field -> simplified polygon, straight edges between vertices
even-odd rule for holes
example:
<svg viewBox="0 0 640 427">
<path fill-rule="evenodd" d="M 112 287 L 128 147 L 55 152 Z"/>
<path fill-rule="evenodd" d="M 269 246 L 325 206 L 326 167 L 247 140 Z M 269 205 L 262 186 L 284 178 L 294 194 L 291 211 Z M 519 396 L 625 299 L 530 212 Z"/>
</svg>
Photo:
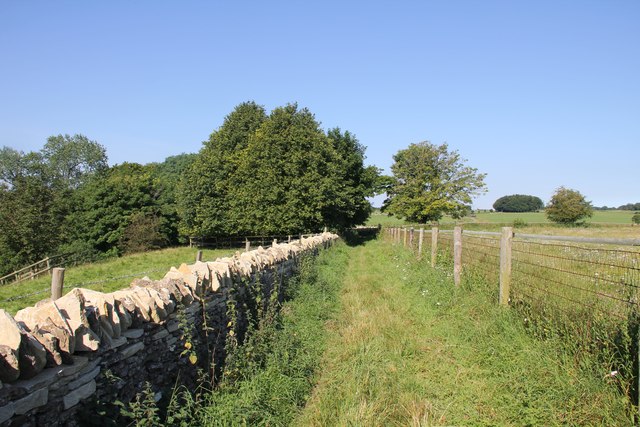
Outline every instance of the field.
<svg viewBox="0 0 640 427">
<path fill-rule="evenodd" d="M 198 249 L 185 247 L 177 247 L 125 256 L 70 268 L 65 270 L 65 282 L 63 294 L 75 287 L 88 288 L 103 292 L 109 292 L 125 288 L 135 279 L 147 276 L 153 279 L 161 279 L 172 266 L 178 267 L 182 263 L 193 263 Z M 45 275 L 34 280 L 0 286 L 0 308 L 4 309 L 13 314 L 20 309 L 34 304 L 38 301 L 49 297 L 51 277 Z M 205 250 L 203 252 L 203 260 L 207 261 L 230 254 L 230 250 Z"/>
</svg>

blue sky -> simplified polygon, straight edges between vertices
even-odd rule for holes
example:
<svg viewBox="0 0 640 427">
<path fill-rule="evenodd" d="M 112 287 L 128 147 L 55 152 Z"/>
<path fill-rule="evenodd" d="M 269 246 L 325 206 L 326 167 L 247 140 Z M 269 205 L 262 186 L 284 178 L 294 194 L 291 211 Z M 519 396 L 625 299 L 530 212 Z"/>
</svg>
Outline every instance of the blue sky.
<svg viewBox="0 0 640 427">
<path fill-rule="evenodd" d="M 0 144 L 27 151 L 40 149 L 49 135 L 81 133 L 106 146 L 111 165 L 127 161 L 149 163 L 183 152 L 195 152 L 237 104 L 252 99 L 269 110 L 292 101 L 310 109 L 325 128 L 338 126 L 354 133 L 367 148 L 367 162 L 389 170 L 393 154 L 415 142 L 447 143 L 487 177 L 488 193 L 476 199 L 474 207 L 488 209 L 499 196 L 518 193 L 536 195 L 547 201 L 560 185 L 579 190 L 596 205 L 616 206 L 640 200 L 638 166 L 640 159 L 640 1 L 633 1 L 330 1 L 212 1 L 208 2 L 176 1 L 43 2 L 1 0 L 0 6 Z"/>
</svg>

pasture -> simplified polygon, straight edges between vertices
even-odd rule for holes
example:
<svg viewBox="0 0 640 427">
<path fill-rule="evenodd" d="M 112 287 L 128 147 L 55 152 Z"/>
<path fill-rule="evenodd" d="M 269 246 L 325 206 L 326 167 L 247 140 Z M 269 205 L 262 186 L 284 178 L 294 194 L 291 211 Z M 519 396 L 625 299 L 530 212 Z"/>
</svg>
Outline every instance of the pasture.
<svg viewBox="0 0 640 427">
<path fill-rule="evenodd" d="M 75 287 L 82 287 L 104 292 L 110 292 L 125 288 L 135 279 L 147 276 L 152 279 L 161 279 L 172 266 L 178 267 L 182 263 L 192 263 L 195 259 L 197 252 L 197 248 L 181 247 L 174 247 L 155 251 L 133 254 L 69 268 L 65 269 L 65 281 L 63 294 Z M 51 278 L 47 274 L 34 280 L 0 286 L 0 307 L 13 314 L 20 309 L 32 305 L 41 300 L 49 297 Z M 231 254 L 231 250 L 227 249 L 215 250 L 204 249 L 202 259 L 206 261 Z"/>
</svg>

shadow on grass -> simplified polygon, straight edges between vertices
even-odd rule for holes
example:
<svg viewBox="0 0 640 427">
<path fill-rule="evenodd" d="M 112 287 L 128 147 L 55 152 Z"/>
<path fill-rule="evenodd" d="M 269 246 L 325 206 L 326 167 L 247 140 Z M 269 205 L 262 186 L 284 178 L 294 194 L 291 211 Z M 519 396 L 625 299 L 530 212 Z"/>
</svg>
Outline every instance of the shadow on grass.
<svg viewBox="0 0 640 427">
<path fill-rule="evenodd" d="M 371 240 L 375 240 L 378 236 L 380 229 L 379 227 L 367 227 L 365 228 L 360 228 L 348 229 L 341 233 L 341 236 L 345 242 L 349 246 L 358 246 L 363 245 L 367 242 Z"/>
</svg>

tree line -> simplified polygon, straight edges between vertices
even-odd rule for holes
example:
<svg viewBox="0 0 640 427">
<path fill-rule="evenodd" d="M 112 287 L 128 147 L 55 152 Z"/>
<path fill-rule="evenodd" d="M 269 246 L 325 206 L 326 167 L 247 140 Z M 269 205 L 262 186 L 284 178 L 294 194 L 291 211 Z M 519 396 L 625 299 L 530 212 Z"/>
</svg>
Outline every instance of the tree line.
<svg viewBox="0 0 640 427">
<path fill-rule="evenodd" d="M 25 153 L 8 147 L 0 149 L 0 276 L 50 255 L 72 251 L 85 261 L 185 243 L 189 236 L 207 237 L 255 234 L 288 234 L 317 231 L 324 227 L 339 230 L 366 222 L 371 209 L 366 197 L 373 196 L 379 180 L 377 168 L 364 165 L 365 148 L 352 133 L 335 128 L 324 131 L 311 112 L 294 104 L 278 107 L 268 114 L 263 107 L 251 101 L 237 106 L 203 144 L 199 153 L 173 156 L 160 163 L 139 164 L 127 162 L 109 167 L 105 147 L 83 135 L 61 135 L 49 137 L 41 151 Z"/>
</svg>

